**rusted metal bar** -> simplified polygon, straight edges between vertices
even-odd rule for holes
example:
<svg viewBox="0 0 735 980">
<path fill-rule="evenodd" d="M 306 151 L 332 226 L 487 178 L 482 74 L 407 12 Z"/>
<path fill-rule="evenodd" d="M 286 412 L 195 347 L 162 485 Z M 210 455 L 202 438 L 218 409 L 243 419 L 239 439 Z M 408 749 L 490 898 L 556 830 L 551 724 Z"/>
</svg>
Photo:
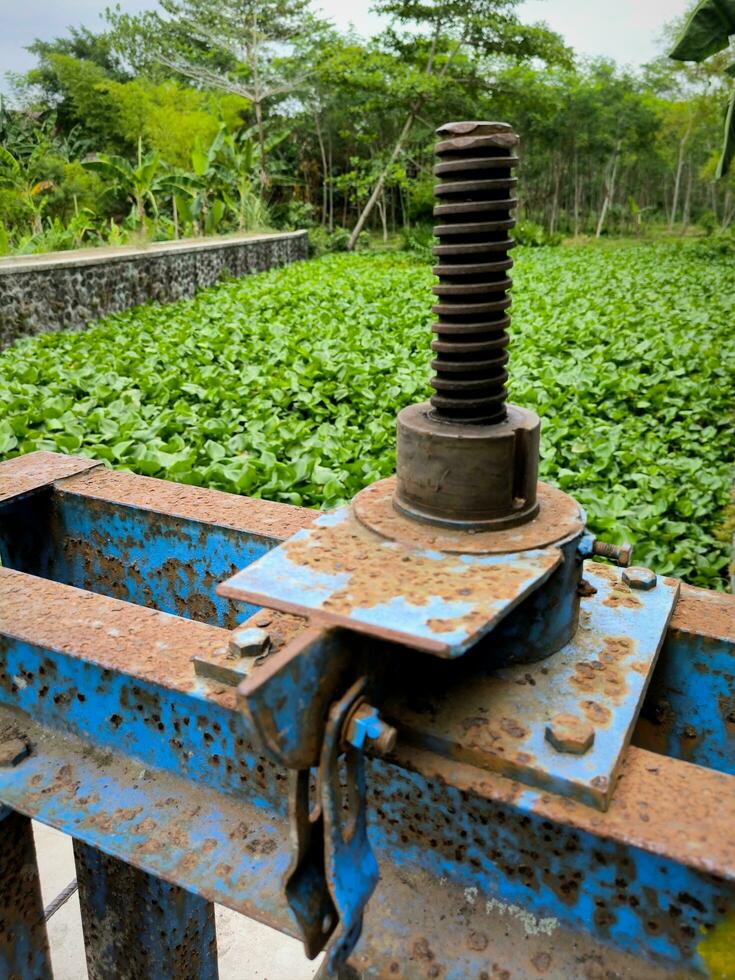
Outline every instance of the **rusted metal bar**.
<svg viewBox="0 0 735 980">
<path fill-rule="evenodd" d="M 76 840 L 74 846 L 88 976 L 90 980 L 140 980 L 145 977 L 160 980 L 218 980 L 217 946 L 213 905 L 199 897 Z"/>
<path fill-rule="evenodd" d="M 36 453 L 9 461 L 0 467 L 0 496 L 7 494 L 0 529 L 0 560 L 7 567 L 231 629 L 258 607 L 221 598 L 215 592 L 215 585 L 311 521 L 316 514 L 305 509 L 236 497 L 232 495 L 109 470 L 99 464 L 93 471 L 62 479 L 67 472 L 73 472 L 73 458 L 47 453 Z M 34 485 L 43 480 L 43 490 L 28 497 L 15 491 L 29 485 L 35 461 L 40 469 Z M 77 460 L 83 470 L 92 461 Z"/>
<path fill-rule="evenodd" d="M 35 847 L 30 818 L 0 805 L 0 976 L 5 980 L 53 980 Z M 0 738 L 4 726 L 0 722 Z"/>
</svg>

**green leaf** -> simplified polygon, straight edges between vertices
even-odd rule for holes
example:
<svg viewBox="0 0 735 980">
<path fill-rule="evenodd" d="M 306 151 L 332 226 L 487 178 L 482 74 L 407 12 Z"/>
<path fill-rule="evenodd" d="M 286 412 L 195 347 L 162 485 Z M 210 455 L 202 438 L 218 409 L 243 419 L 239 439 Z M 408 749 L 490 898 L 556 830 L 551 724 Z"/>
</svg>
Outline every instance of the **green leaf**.
<svg viewBox="0 0 735 980">
<path fill-rule="evenodd" d="M 682 33 L 669 55 L 673 60 L 701 62 L 711 55 L 727 47 L 731 35 L 735 34 L 735 0 L 701 0 L 689 17 Z"/>
<path fill-rule="evenodd" d="M 724 134 L 723 147 L 716 171 L 716 179 L 722 179 L 729 171 L 732 160 L 735 155 L 735 86 L 733 88 L 726 112 L 724 128 Z"/>
</svg>

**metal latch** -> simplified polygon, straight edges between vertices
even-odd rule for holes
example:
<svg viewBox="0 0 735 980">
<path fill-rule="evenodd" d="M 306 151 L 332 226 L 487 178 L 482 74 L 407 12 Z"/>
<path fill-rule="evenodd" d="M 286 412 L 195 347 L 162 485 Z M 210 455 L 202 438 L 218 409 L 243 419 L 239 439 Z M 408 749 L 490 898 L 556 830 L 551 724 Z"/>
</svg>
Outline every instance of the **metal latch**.
<svg viewBox="0 0 735 980">
<path fill-rule="evenodd" d="M 357 943 L 362 929 L 363 911 L 378 881 L 378 865 L 368 840 L 364 749 L 371 742 L 387 751 L 395 745 L 396 731 L 380 720 L 376 710 L 365 702 L 366 678 L 362 677 L 330 709 L 317 770 L 302 769 L 292 773 L 290 780 L 290 812 L 293 859 L 287 875 L 285 888 L 287 899 L 300 927 L 307 955 L 312 959 L 327 946 L 326 971 L 331 974 L 345 961 Z"/>
</svg>

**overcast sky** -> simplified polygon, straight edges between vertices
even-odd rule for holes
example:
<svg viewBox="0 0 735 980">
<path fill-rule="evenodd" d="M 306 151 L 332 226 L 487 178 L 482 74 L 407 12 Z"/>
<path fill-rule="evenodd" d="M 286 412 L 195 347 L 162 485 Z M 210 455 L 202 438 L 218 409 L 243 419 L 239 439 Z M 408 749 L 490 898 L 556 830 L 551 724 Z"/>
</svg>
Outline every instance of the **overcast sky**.
<svg viewBox="0 0 735 980">
<path fill-rule="evenodd" d="M 578 53 L 592 56 L 607 55 L 622 64 L 639 65 L 659 54 L 658 36 L 665 22 L 682 14 L 689 4 L 689 0 L 524 0 L 518 9 L 525 21 L 544 20 L 566 40 Z M 100 14 L 113 0 L 35 0 L 31 4 L 18 0 L 0 0 L 0 78 L 8 71 L 23 71 L 31 66 L 33 60 L 23 48 L 37 38 L 50 39 L 63 34 L 69 25 L 97 28 L 101 25 Z M 381 21 L 369 11 L 371 0 L 316 0 L 316 5 L 341 28 L 352 22 L 361 33 L 369 34 L 380 28 Z M 156 6 L 155 0 L 121 0 L 125 11 L 135 12 Z"/>
</svg>

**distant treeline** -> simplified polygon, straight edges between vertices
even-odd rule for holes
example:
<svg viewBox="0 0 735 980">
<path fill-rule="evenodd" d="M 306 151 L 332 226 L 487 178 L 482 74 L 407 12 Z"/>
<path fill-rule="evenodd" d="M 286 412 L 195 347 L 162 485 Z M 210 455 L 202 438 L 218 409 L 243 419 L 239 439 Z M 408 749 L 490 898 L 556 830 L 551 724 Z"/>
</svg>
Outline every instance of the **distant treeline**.
<svg viewBox="0 0 735 980">
<path fill-rule="evenodd" d="M 73 28 L 67 37 L 32 44 L 37 66 L 12 80 L 13 96 L 0 107 L 0 251 L 34 251 L 144 236 L 157 239 L 252 228 L 313 226 L 324 247 L 355 246 L 364 230 L 385 237 L 431 223 L 434 127 L 452 119 L 506 119 L 521 136 L 520 217 L 541 227 L 538 235 L 645 234 L 650 227 L 681 231 L 694 224 L 707 231 L 729 228 L 735 218 L 735 178 L 715 181 L 722 115 L 731 83 L 723 54 L 698 67 L 661 58 L 634 74 L 606 61 L 580 61 L 546 25 L 524 25 L 515 14 L 516 0 L 381 0 L 374 7 L 388 18 L 389 27 L 371 39 L 337 31 L 313 12 L 306 0 L 159 0 L 159 11 L 135 16 L 112 12 L 102 33 Z M 679 24 L 668 29 L 669 43 Z"/>
</svg>

